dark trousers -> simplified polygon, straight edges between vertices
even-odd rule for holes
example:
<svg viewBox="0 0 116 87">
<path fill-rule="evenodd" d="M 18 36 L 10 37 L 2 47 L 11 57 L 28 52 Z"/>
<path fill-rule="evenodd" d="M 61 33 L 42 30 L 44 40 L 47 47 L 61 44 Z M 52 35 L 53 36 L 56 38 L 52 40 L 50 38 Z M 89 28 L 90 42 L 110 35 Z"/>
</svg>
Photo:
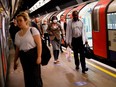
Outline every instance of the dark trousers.
<svg viewBox="0 0 116 87">
<path fill-rule="evenodd" d="M 46 45 L 47 45 L 47 39 L 48 41 L 48 46 L 50 46 L 50 41 L 49 34 L 48 33 L 44 33 L 44 37 Z"/>
<path fill-rule="evenodd" d="M 22 66 L 24 74 L 25 87 L 43 87 L 42 79 L 41 78 L 41 69 L 40 65 L 36 64 L 37 56 L 32 53 L 28 53 L 21 51 L 20 52 L 20 59 Z"/>
<path fill-rule="evenodd" d="M 56 60 L 58 59 L 59 54 L 59 50 L 54 50 L 53 53 L 55 61 Z"/>
<path fill-rule="evenodd" d="M 60 43 L 60 51 L 63 52 L 62 45 Z"/>
<path fill-rule="evenodd" d="M 79 38 L 72 38 L 72 47 L 74 54 L 75 63 L 76 67 L 79 67 L 80 61 L 81 63 L 82 69 L 83 71 L 86 67 L 85 59 L 84 52 L 84 47 L 82 39 L 82 37 L 77 37 Z M 78 53 L 80 53 L 80 59 L 79 61 Z"/>
</svg>

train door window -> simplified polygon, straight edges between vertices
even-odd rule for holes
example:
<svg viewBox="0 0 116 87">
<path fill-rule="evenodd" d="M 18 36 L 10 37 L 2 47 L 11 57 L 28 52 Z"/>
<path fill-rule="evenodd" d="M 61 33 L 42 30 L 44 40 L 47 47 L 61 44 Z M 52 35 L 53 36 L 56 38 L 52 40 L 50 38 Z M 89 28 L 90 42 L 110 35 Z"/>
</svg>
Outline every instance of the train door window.
<svg viewBox="0 0 116 87">
<path fill-rule="evenodd" d="M 107 16 L 107 28 L 110 29 L 116 29 L 116 13 L 108 13 Z"/>
<path fill-rule="evenodd" d="M 99 12 L 100 6 L 98 6 L 94 8 L 92 15 L 92 20 L 93 24 L 92 25 L 94 31 L 98 32 L 99 30 L 100 25 L 99 24 Z"/>
</svg>

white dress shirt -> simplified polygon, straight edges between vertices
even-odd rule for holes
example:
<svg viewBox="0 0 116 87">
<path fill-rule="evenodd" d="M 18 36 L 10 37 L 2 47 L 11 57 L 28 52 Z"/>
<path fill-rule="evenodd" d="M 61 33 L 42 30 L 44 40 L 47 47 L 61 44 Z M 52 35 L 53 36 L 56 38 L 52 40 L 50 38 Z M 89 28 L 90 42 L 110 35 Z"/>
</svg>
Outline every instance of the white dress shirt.
<svg viewBox="0 0 116 87">
<path fill-rule="evenodd" d="M 66 43 L 70 45 L 71 46 L 73 36 L 74 37 L 76 38 L 82 36 L 83 43 L 84 45 L 87 40 L 86 34 L 83 24 L 81 20 L 78 21 L 78 19 L 76 22 L 72 20 L 70 20 L 67 25 L 66 32 Z"/>
</svg>

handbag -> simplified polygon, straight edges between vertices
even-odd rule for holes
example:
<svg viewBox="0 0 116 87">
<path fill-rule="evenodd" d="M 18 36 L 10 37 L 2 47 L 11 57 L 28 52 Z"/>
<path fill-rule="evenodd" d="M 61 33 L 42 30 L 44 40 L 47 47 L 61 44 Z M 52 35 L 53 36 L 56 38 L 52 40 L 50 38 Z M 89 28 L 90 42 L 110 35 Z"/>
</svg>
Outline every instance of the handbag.
<svg viewBox="0 0 116 87">
<path fill-rule="evenodd" d="M 51 54 L 49 49 L 45 43 L 45 42 L 41 37 L 42 43 L 42 52 L 41 59 L 42 57 L 41 65 L 43 65 L 43 66 L 48 64 L 49 61 L 51 57 Z M 31 34 L 33 34 L 32 29 L 30 29 Z M 36 53 L 37 53 L 37 52 L 36 51 Z"/>
<path fill-rule="evenodd" d="M 48 64 L 49 61 L 51 57 L 51 54 L 49 49 L 45 43 L 43 39 L 42 40 L 42 59 L 41 63 L 43 66 Z"/>
<path fill-rule="evenodd" d="M 85 44 L 84 49 L 84 53 L 86 58 L 90 59 L 94 57 L 94 55 L 93 51 L 88 44 Z"/>
</svg>

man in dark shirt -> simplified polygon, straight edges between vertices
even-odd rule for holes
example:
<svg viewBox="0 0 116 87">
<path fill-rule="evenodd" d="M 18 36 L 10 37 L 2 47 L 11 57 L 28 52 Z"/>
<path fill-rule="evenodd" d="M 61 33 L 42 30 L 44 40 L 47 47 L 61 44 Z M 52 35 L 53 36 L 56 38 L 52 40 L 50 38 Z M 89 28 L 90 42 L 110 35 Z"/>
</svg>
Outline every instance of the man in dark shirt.
<svg viewBox="0 0 116 87">
<path fill-rule="evenodd" d="M 15 34 L 21 29 L 17 26 L 17 22 L 14 18 L 14 21 L 10 23 L 10 25 L 9 32 L 13 43 L 14 47 L 16 47 L 14 43 L 15 38 Z"/>
</svg>

